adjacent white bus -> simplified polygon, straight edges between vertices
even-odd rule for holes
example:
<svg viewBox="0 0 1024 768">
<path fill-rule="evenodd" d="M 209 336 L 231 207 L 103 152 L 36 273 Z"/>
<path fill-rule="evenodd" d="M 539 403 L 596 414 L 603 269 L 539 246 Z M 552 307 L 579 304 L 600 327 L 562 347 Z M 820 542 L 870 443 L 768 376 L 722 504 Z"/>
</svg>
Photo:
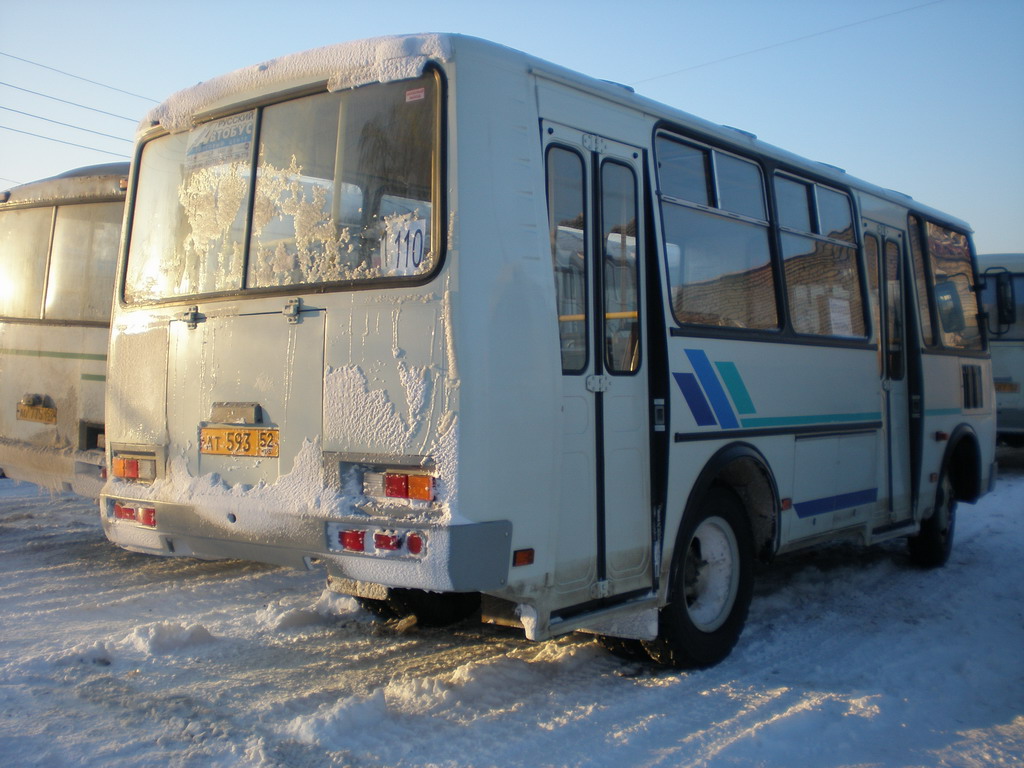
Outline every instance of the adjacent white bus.
<svg viewBox="0 0 1024 768">
<path fill-rule="evenodd" d="M 978 264 L 986 279 L 982 299 L 987 316 L 997 411 L 997 432 L 999 440 L 1013 447 L 1024 447 L 1024 394 L 1021 389 L 1024 382 L 1024 305 L 1024 254 L 1015 253 L 981 255 Z"/>
<path fill-rule="evenodd" d="M 868 544 L 906 536 L 915 561 L 938 566 L 949 556 L 957 500 L 976 500 L 993 481 L 995 427 L 990 366 L 980 326 L 969 227 L 957 219 L 726 128 L 498 45 L 463 36 L 428 35 L 367 40 L 285 57 L 202 83 L 157 107 L 141 124 L 112 327 L 108 389 L 108 449 L 112 472 L 100 503 L 108 538 L 135 552 L 325 566 L 332 589 L 439 621 L 480 606 L 483 620 L 519 625 L 532 640 L 584 629 L 678 666 L 713 664 L 730 652 L 748 613 L 755 561 L 842 536 Z"/>
<path fill-rule="evenodd" d="M 0 470 L 9 477 L 93 497 L 99 496 L 105 470 L 104 391 L 111 301 L 128 178 L 128 163 L 114 163 L 83 168 L 0 192 Z"/>
</svg>

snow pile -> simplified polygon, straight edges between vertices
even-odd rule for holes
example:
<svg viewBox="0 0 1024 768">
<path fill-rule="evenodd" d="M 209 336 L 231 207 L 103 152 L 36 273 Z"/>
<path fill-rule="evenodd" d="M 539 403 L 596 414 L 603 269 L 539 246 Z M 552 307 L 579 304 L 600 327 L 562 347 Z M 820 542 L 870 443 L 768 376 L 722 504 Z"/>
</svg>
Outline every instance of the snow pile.
<svg viewBox="0 0 1024 768">
<path fill-rule="evenodd" d="M 839 544 L 784 558 L 758 574 L 756 595 L 745 631 L 732 655 L 713 669 L 684 673 L 616 659 L 585 634 L 533 644 L 511 629 L 468 623 L 444 630 L 413 628 L 403 631 L 361 609 L 356 601 L 324 590 L 323 574 L 272 568 L 250 563 L 158 558 L 124 552 L 104 540 L 94 503 L 0 479 L 0 736 L 5 764 L 20 766 L 393 766 L 397 768 L 581 766 L 608 768 L 635 766 L 932 766 L 938 768 L 1024 765 L 1024 457 L 1000 456 L 1004 474 L 994 494 L 959 510 L 954 554 L 946 568 L 926 572 L 912 567 L 899 541 L 869 550 Z"/>
<path fill-rule="evenodd" d="M 212 642 L 215 638 L 203 625 L 164 621 L 137 628 L 127 637 L 127 643 L 139 651 L 149 655 L 168 653 L 190 649 L 194 646 Z"/>
</svg>

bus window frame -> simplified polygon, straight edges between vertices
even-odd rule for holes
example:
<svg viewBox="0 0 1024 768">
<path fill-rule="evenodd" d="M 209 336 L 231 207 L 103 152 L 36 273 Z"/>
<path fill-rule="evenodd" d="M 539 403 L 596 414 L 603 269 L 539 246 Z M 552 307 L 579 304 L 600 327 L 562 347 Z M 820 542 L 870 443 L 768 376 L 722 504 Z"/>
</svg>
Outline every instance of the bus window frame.
<svg viewBox="0 0 1024 768">
<path fill-rule="evenodd" d="M 652 134 L 653 209 L 652 214 L 658 230 L 648 234 L 656 248 L 656 256 L 661 272 L 662 300 L 669 309 L 666 316 L 669 337 L 740 339 L 749 341 L 872 350 L 878 350 L 877 331 L 872 321 L 870 309 L 871 295 L 868 288 L 864 262 L 863 240 L 859 223 L 862 219 L 857 196 L 851 188 L 769 157 L 755 153 L 716 137 L 663 120 L 655 124 Z M 664 200 L 673 202 L 677 199 L 663 191 L 658 171 L 657 141 L 660 136 L 732 155 L 755 165 L 760 169 L 765 198 L 769 245 L 776 305 L 779 323 L 775 329 L 753 329 L 680 323 L 671 310 L 672 305 L 665 253 Z M 792 326 L 781 248 L 782 227 L 779 223 L 774 184 L 768 182 L 781 174 L 812 185 L 819 185 L 843 194 L 850 201 L 854 241 L 836 241 L 854 249 L 865 332 L 864 337 L 846 337 L 798 333 Z M 711 208 L 722 216 L 746 221 L 746 217 L 717 208 Z M 687 204 L 701 211 L 707 208 L 694 203 Z"/>
<path fill-rule="evenodd" d="M 263 108 L 329 92 L 326 81 L 318 82 L 239 101 L 227 107 L 197 114 L 191 128 L 250 110 L 257 112 L 249 172 L 249 188 L 244 226 L 242 268 L 242 287 L 237 289 L 128 301 L 125 296 L 141 164 L 143 152 L 150 143 L 170 135 L 170 131 L 162 128 L 156 129 L 137 143 L 133 153 L 125 211 L 125 221 L 116 276 L 115 295 L 119 310 L 265 297 L 284 294 L 294 296 L 389 288 L 417 287 L 432 282 L 441 273 L 448 256 L 447 201 L 449 99 L 447 78 L 442 68 L 434 62 L 428 62 L 416 77 L 396 81 L 367 83 L 358 87 L 371 87 L 399 82 L 411 82 L 427 76 L 434 76 L 436 84 L 435 127 L 436 142 L 432 167 L 431 194 L 431 226 L 434 260 L 431 270 L 420 275 L 406 276 L 384 276 L 361 279 L 250 288 L 245 286 L 250 256 L 253 211 Z"/>
<path fill-rule="evenodd" d="M 916 234 L 919 243 L 926 286 L 932 330 L 932 343 L 927 345 L 921 337 L 921 353 L 925 355 L 931 354 L 967 357 L 987 357 L 990 342 L 987 326 L 980 318 L 985 308 L 982 299 L 980 274 L 973 241 L 969 232 L 942 219 L 933 217 L 910 207 L 907 211 L 906 226 L 911 238 L 909 245 L 913 245 L 913 235 Z M 928 223 L 963 236 L 966 240 L 971 270 L 971 289 L 975 296 L 979 315 L 974 320 L 979 332 L 979 346 L 975 348 L 952 347 L 946 346 L 942 339 L 943 330 L 937 305 L 936 284 L 932 270 L 931 257 L 927 228 Z M 920 335 L 920 314 L 915 319 L 915 327 Z M 912 260 L 915 255 L 910 251 L 909 255 Z"/>
</svg>

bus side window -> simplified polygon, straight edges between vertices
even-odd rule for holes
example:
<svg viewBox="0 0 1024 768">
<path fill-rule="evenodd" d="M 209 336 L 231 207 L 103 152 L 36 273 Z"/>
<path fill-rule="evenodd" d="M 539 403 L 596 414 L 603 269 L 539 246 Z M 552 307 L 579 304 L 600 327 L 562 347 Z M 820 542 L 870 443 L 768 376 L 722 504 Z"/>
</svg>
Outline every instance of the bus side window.
<svg viewBox="0 0 1024 768">
<path fill-rule="evenodd" d="M 791 322 L 796 333 L 824 336 L 862 338 L 867 336 L 850 201 L 847 195 L 815 184 L 779 175 L 774 178 L 782 236 L 782 247 Z"/>
<path fill-rule="evenodd" d="M 977 296 L 974 290 L 972 261 L 967 236 L 927 221 L 926 225 L 928 257 L 934 281 L 934 293 L 943 346 L 956 349 L 981 349 L 981 336 L 977 320 L 978 315 Z"/>
<path fill-rule="evenodd" d="M 665 249 L 673 314 L 678 323 L 734 328 L 775 330 L 779 327 L 761 168 L 749 160 L 659 135 L 656 145 Z"/>
<path fill-rule="evenodd" d="M 547 191 L 549 218 L 549 229 L 556 294 L 556 306 L 563 371 L 567 373 L 581 372 L 586 366 L 588 357 L 587 341 L 586 260 L 586 227 L 583 162 L 579 155 L 570 150 L 558 146 L 549 148 L 547 158 Z"/>
<path fill-rule="evenodd" d="M 51 206 L 7 211 L 0 220 L 0 266 L 4 273 L 3 283 L 0 287 L 0 316 L 39 319 L 42 306 L 44 277 L 54 210 Z"/>
</svg>

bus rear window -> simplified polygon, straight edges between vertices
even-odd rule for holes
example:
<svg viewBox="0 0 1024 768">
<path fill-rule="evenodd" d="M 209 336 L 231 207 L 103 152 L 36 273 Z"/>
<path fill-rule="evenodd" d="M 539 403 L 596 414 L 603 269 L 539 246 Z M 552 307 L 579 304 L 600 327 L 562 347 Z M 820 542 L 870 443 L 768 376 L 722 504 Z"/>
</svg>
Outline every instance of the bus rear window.
<svg viewBox="0 0 1024 768">
<path fill-rule="evenodd" d="M 373 85 L 337 93 L 324 93 L 267 106 L 206 123 L 187 134 L 162 137 L 146 145 L 141 158 L 124 300 L 134 302 L 258 288 L 415 277 L 430 274 L 439 259 L 432 236 L 439 147 L 438 76 L 428 73 L 417 80 Z"/>
</svg>

